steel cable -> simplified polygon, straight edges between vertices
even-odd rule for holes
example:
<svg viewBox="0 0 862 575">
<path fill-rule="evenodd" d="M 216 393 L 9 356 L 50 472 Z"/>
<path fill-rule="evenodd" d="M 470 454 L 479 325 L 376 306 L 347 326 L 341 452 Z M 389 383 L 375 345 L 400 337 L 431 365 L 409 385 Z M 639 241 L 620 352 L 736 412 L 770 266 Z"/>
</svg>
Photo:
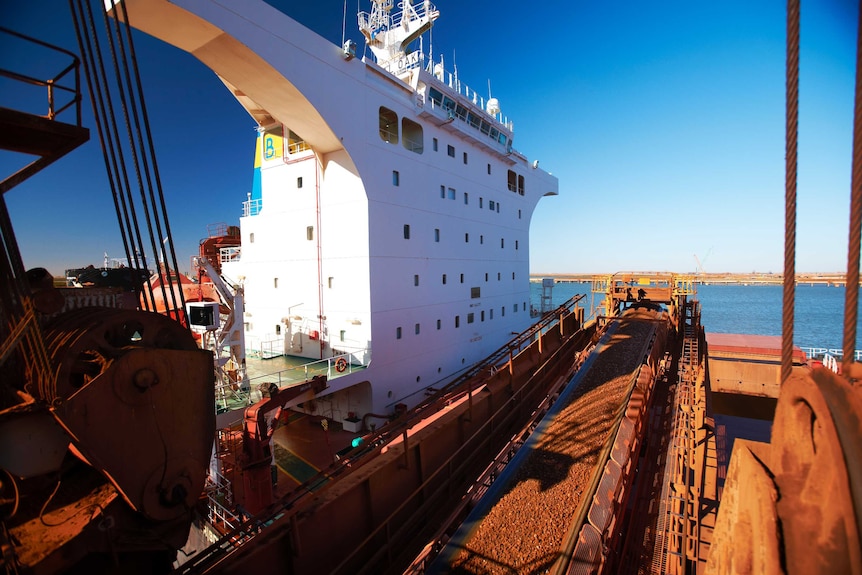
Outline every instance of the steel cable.
<svg viewBox="0 0 862 575">
<path fill-rule="evenodd" d="M 862 1 L 860 5 L 857 33 L 856 81 L 855 90 L 853 145 L 849 241 L 846 279 L 845 284 L 845 304 L 843 342 L 843 359 L 842 372 L 849 378 L 850 366 L 855 358 L 856 327 L 858 316 L 858 296 L 860 257 L 860 242 L 862 242 L 862 70 Z"/>
<path fill-rule="evenodd" d="M 787 9 L 786 107 L 785 235 L 783 290 L 781 382 L 786 382 L 791 375 L 792 365 L 795 295 L 795 272 L 797 188 L 797 159 L 799 72 L 800 0 L 788 0 Z"/>
</svg>

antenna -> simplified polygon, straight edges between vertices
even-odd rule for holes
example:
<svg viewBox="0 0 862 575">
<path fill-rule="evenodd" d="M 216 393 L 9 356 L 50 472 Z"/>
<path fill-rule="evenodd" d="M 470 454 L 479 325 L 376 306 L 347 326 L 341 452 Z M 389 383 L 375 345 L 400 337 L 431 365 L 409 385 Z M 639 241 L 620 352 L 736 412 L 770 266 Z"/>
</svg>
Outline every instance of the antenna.
<svg viewBox="0 0 862 575">
<path fill-rule="evenodd" d="M 491 85 L 490 79 L 488 79 L 488 88 L 489 100 L 492 98 Z"/>
<path fill-rule="evenodd" d="M 346 16 L 347 4 L 347 0 L 344 0 L 343 7 L 343 12 L 342 35 L 342 46 L 344 46 L 346 38 Z"/>
</svg>

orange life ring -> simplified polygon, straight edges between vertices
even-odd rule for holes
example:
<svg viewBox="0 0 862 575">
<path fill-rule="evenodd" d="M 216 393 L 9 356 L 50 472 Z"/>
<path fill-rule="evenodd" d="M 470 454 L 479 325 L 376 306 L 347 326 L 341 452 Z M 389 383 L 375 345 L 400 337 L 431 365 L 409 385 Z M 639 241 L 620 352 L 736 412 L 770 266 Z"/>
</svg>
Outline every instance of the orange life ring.
<svg viewBox="0 0 862 575">
<path fill-rule="evenodd" d="M 343 357 L 336 359 L 335 365 L 336 371 L 340 373 L 345 371 L 347 367 L 347 363 L 345 359 Z"/>
</svg>

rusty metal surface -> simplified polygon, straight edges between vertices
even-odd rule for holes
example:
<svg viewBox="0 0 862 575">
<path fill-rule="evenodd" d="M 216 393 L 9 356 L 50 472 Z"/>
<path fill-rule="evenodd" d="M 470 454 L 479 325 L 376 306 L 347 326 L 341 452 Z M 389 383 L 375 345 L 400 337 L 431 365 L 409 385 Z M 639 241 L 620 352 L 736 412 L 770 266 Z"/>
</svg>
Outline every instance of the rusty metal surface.
<svg viewBox="0 0 862 575">
<path fill-rule="evenodd" d="M 797 574 L 822 573 L 862 574 L 862 544 L 858 522 L 862 514 L 862 468 L 858 459 L 862 449 L 862 389 L 828 370 L 819 368 L 807 373 L 794 373 L 785 383 L 779 397 L 770 445 L 739 441 L 734 451 L 707 570 L 714 574 L 761 572 Z"/>
</svg>

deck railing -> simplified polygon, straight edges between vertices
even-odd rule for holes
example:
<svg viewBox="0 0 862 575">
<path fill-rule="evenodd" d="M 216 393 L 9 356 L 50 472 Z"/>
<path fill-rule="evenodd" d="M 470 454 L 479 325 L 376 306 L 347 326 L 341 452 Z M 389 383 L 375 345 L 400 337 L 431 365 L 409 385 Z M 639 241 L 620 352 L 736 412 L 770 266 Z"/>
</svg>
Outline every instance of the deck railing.
<svg viewBox="0 0 862 575">
<path fill-rule="evenodd" d="M 799 347 L 806 355 L 810 359 L 814 358 L 817 359 L 821 358 L 827 355 L 831 356 L 838 360 L 839 362 L 843 360 L 843 349 L 838 349 L 814 347 Z M 858 362 L 858 361 L 862 360 L 862 350 L 854 350 L 854 361 Z"/>
<path fill-rule="evenodd" d="M 60 113 L 74 106 L 76 117 L 75 125 L 82 126 L 82 120 L 80 79 L 79 60 L 75 54 L 67 50 L 5 28 L 0 26 L 0 33 L 14 37 L 29 43 L 44 47 L 67 56 L 72 60 L 69 64 L 54 76 L 46 79 L 36 78 L 8 70 L 0 68 L 0 75 L 17 82 L 46 88 L 47 98 L 47 113 L 43 116 L 52 120 Z M 63 104 L 58 104 L 56 90 L 70 95 L 70 100 Z"/>
<path fill-rule="evenodd" d="M 243 203 L 243 211 L 242 216 L 245 217 L 257 215 L 260 211 L 262 207 L 262 199 L 249 199 Z"/>
</svg>

